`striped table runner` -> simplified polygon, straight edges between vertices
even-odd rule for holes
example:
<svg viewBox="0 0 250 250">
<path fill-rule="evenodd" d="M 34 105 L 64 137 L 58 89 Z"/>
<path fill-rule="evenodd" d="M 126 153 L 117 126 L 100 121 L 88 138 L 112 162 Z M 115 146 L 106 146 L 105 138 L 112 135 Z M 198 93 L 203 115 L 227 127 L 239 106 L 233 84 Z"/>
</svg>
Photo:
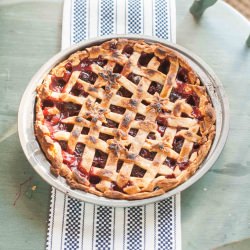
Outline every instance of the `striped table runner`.
<svg viewBox="0 0 250 250">
<path fill-rule="evenodd" d="M 177 250 L 181 249 L 180 226 L 180 195 L 177 195 L 160 202 L 144 206 L 127 208 L 115 208 L 99 206 L 81 202 L 66 195 L 52 188 L 47 240 L 46 249 L 50 250 L 67 249 L 112 249 L 116 250 L 129 249 L 144 249 L 148 250 L 161 249 Z M 144 34 L 158 37 L 175 42 L 175 4 L 174 0 L 65 0 L 64 5 L 62 35 L 62 49 L 86 39 L 93 37 L 111 34 Z"/>
</svg>

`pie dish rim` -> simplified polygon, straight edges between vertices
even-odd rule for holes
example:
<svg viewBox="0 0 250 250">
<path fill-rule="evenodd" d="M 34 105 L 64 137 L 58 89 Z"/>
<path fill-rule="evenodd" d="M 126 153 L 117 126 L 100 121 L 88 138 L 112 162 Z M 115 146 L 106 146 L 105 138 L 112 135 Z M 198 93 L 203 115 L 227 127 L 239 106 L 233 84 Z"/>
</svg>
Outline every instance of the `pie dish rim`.
<svg viewBox="0 0 250 250">
<path fill-rule="evenodd" d="M 100 205 L 123 207 L 143 205 L 162 200 L 182 191 L 191 185 L 204 175 L 212 166 L 218 157 L 226 141 L 229 128 L 229 108 L 228 101 L 221 83 L 209 66 L 191 52 L 178 45 L 154 37 L 130 35 L 110 35 L 112 36 L 99 37 L 87 40 L 72 46 L 62 51 L 53 57 L 46 63 L 42 67 L 33 77 L 27 87 L 23 95 L 18 114 L 18 129 L 20 141 L 25 154 L 30 163 L 40 176 L 51 185 L 63 192 L 75 198 Z M 105 42 L 105 41 L 118 38 L 123 38 L 137 40 L 143 40 L 147 43 L 157 42 L 173 49 L 182 55 L 189 63 L 192 62 L 191 66 L 195 72 L 197 67 L 205 75 L 201 77 L 198 71 L 197 73 L 202 80 L 205 76 L 210 80 L 209 85 L 206 81 L 205 84 L 214 105 L 216 113 L 216 135 L 209 153 L 198 169 L 195 174 L 182 184 L 169 191 L 162 195 L 140 200 L 116 200 L 98 196 L 78 190 L 73 190 L 64 182 L 63 177 L 55 178 L 44 165 L 49 164 L 38 144 L 35 137 L 33 128 L 34 114 L 30 113 L 28 114 L 26 109 L 27 105 L 34 106 L 35 87 L 40 84 L 44 77 L 53 67 L 73 53 L 79 50 Z M 216 99 L 218 103 L 215 106 Z M 222 119 L 217 119 L 219 116 Z M 193 64 L 197 65 L 195 68 Z"/>
</svg>

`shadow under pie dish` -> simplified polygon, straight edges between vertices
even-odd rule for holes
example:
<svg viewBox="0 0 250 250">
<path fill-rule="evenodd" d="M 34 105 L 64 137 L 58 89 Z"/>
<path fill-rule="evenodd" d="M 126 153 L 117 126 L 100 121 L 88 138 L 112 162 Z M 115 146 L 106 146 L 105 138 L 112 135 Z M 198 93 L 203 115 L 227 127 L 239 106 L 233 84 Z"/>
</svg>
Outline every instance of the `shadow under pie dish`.
<svg viewBox="0 0 250 250">
<path fill-rule="evenodd" d="M 71 188 L 114 199 L 143 199 L 161 195 L 179 185 L 188 179 L 194 174 L 206 157 L 211 147 L 216 131 L 216 114 L 206 88 L 187 61 L 177 52 L 159 43 L 148 43 L 141 40 L 121 39 L 113 39 L 96 46 L 92 46 L 72 54 L 65 60 L 54 67 L 37 88 L 35 123 L 35 133 L 42 149 L 51 165 L 51 172 L 56 176 L 60 175 L 64 177 Z"/>
</svg>

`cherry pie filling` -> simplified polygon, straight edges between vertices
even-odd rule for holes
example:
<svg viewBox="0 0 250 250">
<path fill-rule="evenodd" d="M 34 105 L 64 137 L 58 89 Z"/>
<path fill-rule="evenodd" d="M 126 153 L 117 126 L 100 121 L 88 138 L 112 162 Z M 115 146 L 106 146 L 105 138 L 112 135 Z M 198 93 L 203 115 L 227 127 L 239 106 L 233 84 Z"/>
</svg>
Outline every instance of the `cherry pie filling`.
<svg viewBox="0 0 250 250">
<path fill-rule="evenodd" d="M 42 104 L 43 113 L 45 118 L 45 122 L 50 131 L 52 140 L 55 140 L 53 134 L 58 131 L 63 131 L 72 132 L 73 125 L 63 123 L 62 120 L 71 116 L 77 116 L 82 106 L 69 102 L 67 103 L 55 101 L 50 99 L 45 99 Z M 79 65 L 73 67 L 70 62 L 65 65 L 66 71 L 63 77 L 57 77 L 53 75 L 51 79 L 50 89 L 56 92 L 62 92 L 71 75 L 75 71 L 81 71 L 79 78 L 91 84 L 94 84 L 98 76 L 91 71 L 90 65 L 94 63 L 102 67 L 106 65 L 108 61 L 99 56 L 97 59 L 83 59 Z M 170 94 L 169 99 L 172 103 L 179 99 L 185 99 L 187 103 L 191 105 L 193 109 L 192 115 L 198 120 L 202 120 L 203 118 L 199 109 L 199 98 L 195 92 L 191 90 L 188 84 L 188 79 L 186 70 L 180 67 L 176 77 L 177 87 L 173 88 Z M 71 169 L 77 168 L 85 178 L 86 176 L 92 185 L 96 185 L 101 181 L 100 177 L 94 175 L 91 170 L 88 174 L 87 172 L 79 166 L 85 145 L 78 142 L 73 153 L 68 152 L 66 141 L 58 141 L 62 150 L 63 162 Z M 92 167 L 101 168 L 105 167 L 108 155 L 100 150 L 96 150 L 92 165 Z M 178 164 L 180 171 L 187 169 L 188 162 L 177 163 L 177 161 L 167 157 L 163 164 L 174 170 Z M 75 96 L 87 97 L 88 93 L 84 91 L 82 85 L 77 83 L 69 93 Z M 156 120 L 158 126 L 157 130 L 162 137 L 168 125 L 166 119 L 159 116 Z M 157 82 L 152 81 L 147 92 L 153 95 L 162 91 L 163 85 Z M 184 140 L 182 136 L 175 136 L 172 147 L 175 152 L 180 153 Z M 152 151 L 142 148 L 139 154 L 142 157 L 152 162 L 157 152 Z M 138 64 L 142 66 L 147 66 L 149 62 L 152 58 L 153 54 L 142 53 L 140 58 Z M 146 171 L 135 164 L 132 169 L 131 176 L 142 178 Z M 129 99 L 133 94 L 124 87 L 120 87 L 116 94 Z M 161 62 L 158 70 L 167 75 L 170 65 L 169 61 L 165 60 Z M 142 77 L 131 72 L 127 77 L 130 81 L 137 85 Z M 110 105 L 111 112 L 120 114 L 124 114 L 127 109 L 114 105 Z M 112 120 L 106 119 L 107 122 L 101 125 L 111 128 L 118 128 L 119 124 Z M 129 58 L 133 52 L 133 48 L 126 45 L 122 53 Z M 51 116 L 47 110 L 55 106 L 61 113 Z M 116 63 L 112 73 L 120 73 L 124 67 Z M 100 133 L 99 138 L 106 141 L 115 137 L 102 133 Z M 137 128 L 130 128 L 128 135 L 135 137 L 138 132 Z M 114 190 L 123 192 L 121 188 L 113 181 L 110 186 Z M 151 132 L 147 135 L 147 139 L 153 140 L 157 139 L 155 133 Z M 141 114 L 137 113 L 134 120 L 144 120 L 145 116 Z M 192 153 L 199 150 L 199 143 L 194 143 Z M 81 134 L 88 134 L 89 128 L 83 127 Z M 117 166 L 118 173 L 124 161 L 119 160 Z M 176 178 L 174 173 L 170 175 L 166 175 L 166 178 Z M 143 100 L 142 104 L 146 105 L 150 104 Z M 126 186 L 132 185 L 129 181 Z"/>
</svg>

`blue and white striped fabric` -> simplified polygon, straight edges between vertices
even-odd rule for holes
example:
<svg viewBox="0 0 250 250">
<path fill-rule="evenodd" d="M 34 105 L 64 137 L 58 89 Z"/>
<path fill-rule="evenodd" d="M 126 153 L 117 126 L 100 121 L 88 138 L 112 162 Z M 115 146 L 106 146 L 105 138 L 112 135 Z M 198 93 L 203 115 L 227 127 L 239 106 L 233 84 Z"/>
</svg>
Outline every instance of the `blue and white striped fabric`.
<svg viewBox="0 0 250 250">
<path fill-rule="evenodd" d="M 69 250 L 80 249 L 105 249 L 124 250 L 128 249 L 135 250 L 139 249 L 152 250 L 161 249 L 177 250 L 181 249 L 180 226 L 180 194 L 157 203 L 139 207 L 123 208 L 115 208 L 99 206 L 85 203 L 67 196 L 52 188 L 47 243 L 46 249 L 51 250 L 65 249 Z M 88 38 L 93 37 L 111 34 L 140 34 L 151 35 L 166 39 L 175 42 L 175 4 L 174 0 L 65 0 L 63 18 L 62 49 Z"/>
</svg>

